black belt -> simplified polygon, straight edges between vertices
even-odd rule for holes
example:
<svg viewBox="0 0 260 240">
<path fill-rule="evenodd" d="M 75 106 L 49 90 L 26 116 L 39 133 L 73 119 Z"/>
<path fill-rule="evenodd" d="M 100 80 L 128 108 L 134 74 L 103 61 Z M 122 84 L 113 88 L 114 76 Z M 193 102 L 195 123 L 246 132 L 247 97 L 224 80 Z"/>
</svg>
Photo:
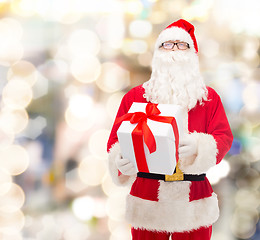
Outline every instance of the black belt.
<svg viewBox="0 0 260 240">
<path fill-rule="evenodd" d="M 192 175 L 194 174 L 177 174 L 176 176 L 176 173 L 172 175 L 166 175 L 153 173 L 139 172 L 137 173 L 137 177 L 139 177 L 153 179 L 168 181 L 202 181 L 205 179 L 206 175 L 207 174 Z"/>
</svg>

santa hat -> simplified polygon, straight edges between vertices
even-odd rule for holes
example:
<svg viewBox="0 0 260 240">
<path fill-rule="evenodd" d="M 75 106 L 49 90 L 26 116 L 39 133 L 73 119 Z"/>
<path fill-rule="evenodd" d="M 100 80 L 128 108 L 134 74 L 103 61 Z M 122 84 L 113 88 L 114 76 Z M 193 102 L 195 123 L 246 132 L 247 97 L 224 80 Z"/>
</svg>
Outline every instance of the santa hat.
<svg viewBox="0 0 260 240">
<path fill-rule="evenodd" d="M 197 53 L 198 52 L 198 48 L 196 39 L 194 34 L 194 30 L 195 30 L 193 25 L 185 20 L 181 19 L 175 22 L 174 22 L 164 29 L 160 34 L 156 42 L 156 48 L 157 48 L 162 45 L 162 43 L 166 41 L 173 40 L 173 41 L 178 40 L 183 41 L 188 43 L 190 47 L 194 49 Z"/>
</svg>

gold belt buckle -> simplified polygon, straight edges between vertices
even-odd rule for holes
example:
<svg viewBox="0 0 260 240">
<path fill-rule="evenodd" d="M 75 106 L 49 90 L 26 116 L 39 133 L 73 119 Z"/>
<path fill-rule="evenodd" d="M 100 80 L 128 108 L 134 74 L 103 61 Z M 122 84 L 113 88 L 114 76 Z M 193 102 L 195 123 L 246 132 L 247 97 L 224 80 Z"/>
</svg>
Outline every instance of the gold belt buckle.
<svg viewBox="0 0 260 240">
<path fill-rule="evenodd" d="M 174 174 L 170 175 L 165 175 L 165 181 L 169 181 L 167 182 L 174 181 L 182 181 L 184 180 L 184 176 L 182 171 L 179 169 L 178 164 L 177 162 L 176 168 L 176 172 Z"/>
</svg>

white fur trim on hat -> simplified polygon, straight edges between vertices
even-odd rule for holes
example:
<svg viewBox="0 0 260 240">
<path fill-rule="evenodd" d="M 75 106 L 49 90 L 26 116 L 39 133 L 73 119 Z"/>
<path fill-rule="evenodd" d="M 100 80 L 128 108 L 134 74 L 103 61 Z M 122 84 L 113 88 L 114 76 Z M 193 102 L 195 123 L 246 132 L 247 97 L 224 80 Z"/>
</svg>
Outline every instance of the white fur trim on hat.
<svg viewBox="0 0 260 240">
<path fill-rule="evenodd" d="M 210 168 L 216 165 L 216 157 L 218 152 L 217 145 L 217 144 L 213 136 L 209 134 L 193 132 L 189 134 L 193 135 L 196 139 L 197 137 L 198 145 L 197 155 L 196 155 L 182 159 L 180 159 L 180 166 L 179 166 L 182 171 L 187 174 L 197 174 L 206 173 L 209 169 Z"/>
<path fill-rule="evenodd" d="M 171 40 L 173 41 L 178 40 L 183 41 L 188 43 L 191 49 L 194 49 L 195 52 L 194 44 L 192 39 L 188 32 L 183 29 L 179 27 L 170 27 L 172 28 L 167 28 L 162 31 L 158 37 L 155 45 L 156 49 L 160 47 L 162 43 Z"/>
<path fill-rule="evenodd" d="M 214 192 L 211 197 L 205 198 L 199 200 L 195 200 L 190 202 L 188 200 L 188 193 L 187 195 L 187 199 L 179 199 L 170 201 L 151 201 L 128 195 L 126 205 L 127 209 L 126 218 L 132 227 L 154 231 L 181 232 L 189 231 L 203 227 L 207 227 L 211 225 L 216 222 L 219 216 L 219 212 L 217 196 Z"/>
<path fill-rule="evenodd" d="M 119 186 L 124 186 L 132 184 L 136 178 L 136 174 L 132 176 L 128 176 L 121 174 L 120 176 L 115 161 L 116 159 L 121 157 L 121 154 L 119 142 L 116 142 L 110 149 L 108 155 L 108 166 L 109 172 L 114 183 Z"/>
</svg>

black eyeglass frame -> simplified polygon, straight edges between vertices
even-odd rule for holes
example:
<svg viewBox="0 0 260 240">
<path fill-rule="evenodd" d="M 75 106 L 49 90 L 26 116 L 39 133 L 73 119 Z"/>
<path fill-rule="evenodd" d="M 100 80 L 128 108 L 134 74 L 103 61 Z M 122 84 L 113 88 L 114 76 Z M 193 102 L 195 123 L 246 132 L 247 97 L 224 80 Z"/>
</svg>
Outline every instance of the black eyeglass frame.
<svg viewBox="0 0 260 240">
<path fill-rule="evenodd" d="M 163 48 L 162 47 L 165 49 L 167 50 L 171 50 L 174 48 L 175 44 L 179 50 L 186 50 L 190 48 L 189 43 L 185 42 L 163 42 L 159 48 Z M 185 49 L 180 49 L 178 44 L 179 44 L 182 43 L 183 45 L 183 43 L 187 45 L 187 48 Z M 164 47 L 164 44 L 173 44 L 172 48 L 169 49 L 165 48 Z"/>
</svg>

